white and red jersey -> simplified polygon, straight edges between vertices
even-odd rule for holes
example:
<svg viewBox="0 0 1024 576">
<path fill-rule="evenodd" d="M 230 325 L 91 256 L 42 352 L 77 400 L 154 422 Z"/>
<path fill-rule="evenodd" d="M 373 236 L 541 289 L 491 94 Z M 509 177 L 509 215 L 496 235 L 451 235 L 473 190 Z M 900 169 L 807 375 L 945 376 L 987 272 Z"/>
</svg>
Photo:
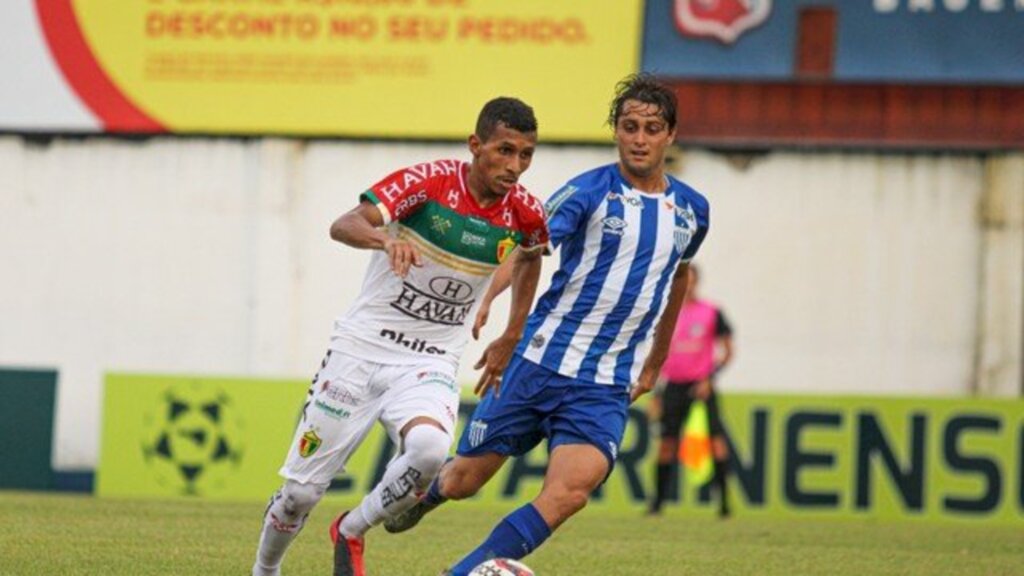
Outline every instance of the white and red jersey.
<svg viewBox="0 0 1024 576">
<path fill-rule="evenodd" d="M 482 209 L 467 188 L 469 163 L 455 160 L 440 160 L 404 168 L 390 175 L 367 190 L 360 198 L 378 207 L 392 236 L 408 240 L 421 252 L 423 267 L 412 266 L 404 280 L 392 272 L 386 252 L 374 250 L 360 294 L 350 309 L 336 320 L 331 341 L 331 349 L 382 363 L 405 364 L 417 363 L 425 357 L 443 358 L 457 365 L 468 337 L 467 322 L 472 322 L 478 302 L 488 287 L 494 271 L 515 248 L 540 250 L 549 242 L 543 204 L 518 184 L 497 203 Z"/>
</svg>

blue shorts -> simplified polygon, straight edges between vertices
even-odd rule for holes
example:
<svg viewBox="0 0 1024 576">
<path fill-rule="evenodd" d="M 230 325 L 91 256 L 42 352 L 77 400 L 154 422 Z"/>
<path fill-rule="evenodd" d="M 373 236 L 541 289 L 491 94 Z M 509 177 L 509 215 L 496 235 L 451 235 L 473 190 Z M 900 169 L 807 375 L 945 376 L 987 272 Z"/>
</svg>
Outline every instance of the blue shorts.
<svg viewBox="0 0 1024 576">
<path fill-rule="evenodd" d="M 561 444 L 591 444 L 603 452 L 608 460 L 610 474 L 624 433 L 629 402 L 628 391 L 623 387 L 581 382 L 548 369 L 514 354 L 504 373 L 499 396 L 489 391 L 477 406 L 459 441 L 457 452 L 460 456 L 475 456 L 488 453 L 517 457 L 528 452 L 547 437 L 549 453 Z"/>
</svg>

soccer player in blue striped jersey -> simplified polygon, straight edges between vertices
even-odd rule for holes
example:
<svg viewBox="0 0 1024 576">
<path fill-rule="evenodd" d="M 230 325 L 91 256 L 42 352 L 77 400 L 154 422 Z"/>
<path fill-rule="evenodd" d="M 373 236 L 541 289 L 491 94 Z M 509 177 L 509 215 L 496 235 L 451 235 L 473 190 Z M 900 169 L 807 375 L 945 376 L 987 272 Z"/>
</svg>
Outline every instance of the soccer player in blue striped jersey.
<svg viewBox="0 0 1024 576">
<path fill-rule="evenodd" d="M 472 496 L 495 474 L 509 456 L 523 455 L 547 437 L 550 455 L 544 485 L 536 499 L 506 516 L 480 546 L 451 568 L 448 574 L 464 576 L 489 557 L 520 559 L 534 550 L 561 524 L 584 507 L 590 495 L 611 473 L 624 431 L 629 403 L 652 389 L 664 361 L 685 292 L 688 265 L 708 232 L 709 206 L 705 197 L 665 172 L 665 155 L 675 138 L 676 102 L 673 92 L 646 75 L 634 75 L 619 83 L 609 116 L 618 147 L 619 162 L 577 175 L 547 201 L 551 245 L 560 250 L 560 266 L 529 318 L 515 354 L 504 371 L 484 370 L 476 392 L 484 394 L 461 438 L 456 458 L 447 464 L 417 505 L 384 525 L 392 533 L 412 528 L 424 514 L 444 501 Z M 499 270 L 478 314 L 474 336 L 486 320 L 491 300 L 508 285 L 508 270 Z"/>
</svg>

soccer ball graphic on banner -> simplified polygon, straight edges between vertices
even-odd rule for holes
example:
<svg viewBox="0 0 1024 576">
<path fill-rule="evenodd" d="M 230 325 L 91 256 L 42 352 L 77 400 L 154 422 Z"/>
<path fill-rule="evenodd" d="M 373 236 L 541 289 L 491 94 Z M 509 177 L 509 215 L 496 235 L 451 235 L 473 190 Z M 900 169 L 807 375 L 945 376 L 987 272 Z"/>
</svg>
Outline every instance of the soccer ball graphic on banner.
<svg viewBox="0 0 1024 576">
<path fill-rule="evenodd" d="M 242 452 L 238 442 L 240 435 L 238 415 L 229 397 L 218 389 L 197 382 L 171 386 L 164 394 L 160 402 L 152 407 L 145 415 L 147 431 L 142 447 L 144 457 L 158 484 L 168 487 L 184 495 L 203 495 L 212 490 L 223 489 L 226 477 L 230 475 L 240 463 Z"/>
<path fill-rule="evenodd" d="M 502 558 L 496 558 L 487 561 L 477 566 L 470 572 L 470 576 L 534 576 L 534 572 L 529 568 L 523 564 L 514 560 Z"/>
</svg>

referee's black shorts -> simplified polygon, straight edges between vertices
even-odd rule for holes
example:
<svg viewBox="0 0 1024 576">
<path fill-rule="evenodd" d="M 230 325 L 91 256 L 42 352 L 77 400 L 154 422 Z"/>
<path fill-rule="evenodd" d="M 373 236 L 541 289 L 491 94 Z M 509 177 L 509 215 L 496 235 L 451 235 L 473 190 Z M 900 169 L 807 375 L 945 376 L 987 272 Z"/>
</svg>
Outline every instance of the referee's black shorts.
<svg viewBox="0 0 1024 576">
<path fill-rule="evenodd" d="M 660 437 L 665 438 L 679 438 L 682 427 L 688 415 L 695 398 L 693 396 L 697 382 L 692 380 L 682 382 L 669 382 L 665 387 L 662 397 L 662 411 Z M 719 411 L 716 393 L 713 386 L 711 392 L 705 402 L 708 413 L 709 428 L 712 436 L 722 436 L 724 432 Z"/>
</svg>

